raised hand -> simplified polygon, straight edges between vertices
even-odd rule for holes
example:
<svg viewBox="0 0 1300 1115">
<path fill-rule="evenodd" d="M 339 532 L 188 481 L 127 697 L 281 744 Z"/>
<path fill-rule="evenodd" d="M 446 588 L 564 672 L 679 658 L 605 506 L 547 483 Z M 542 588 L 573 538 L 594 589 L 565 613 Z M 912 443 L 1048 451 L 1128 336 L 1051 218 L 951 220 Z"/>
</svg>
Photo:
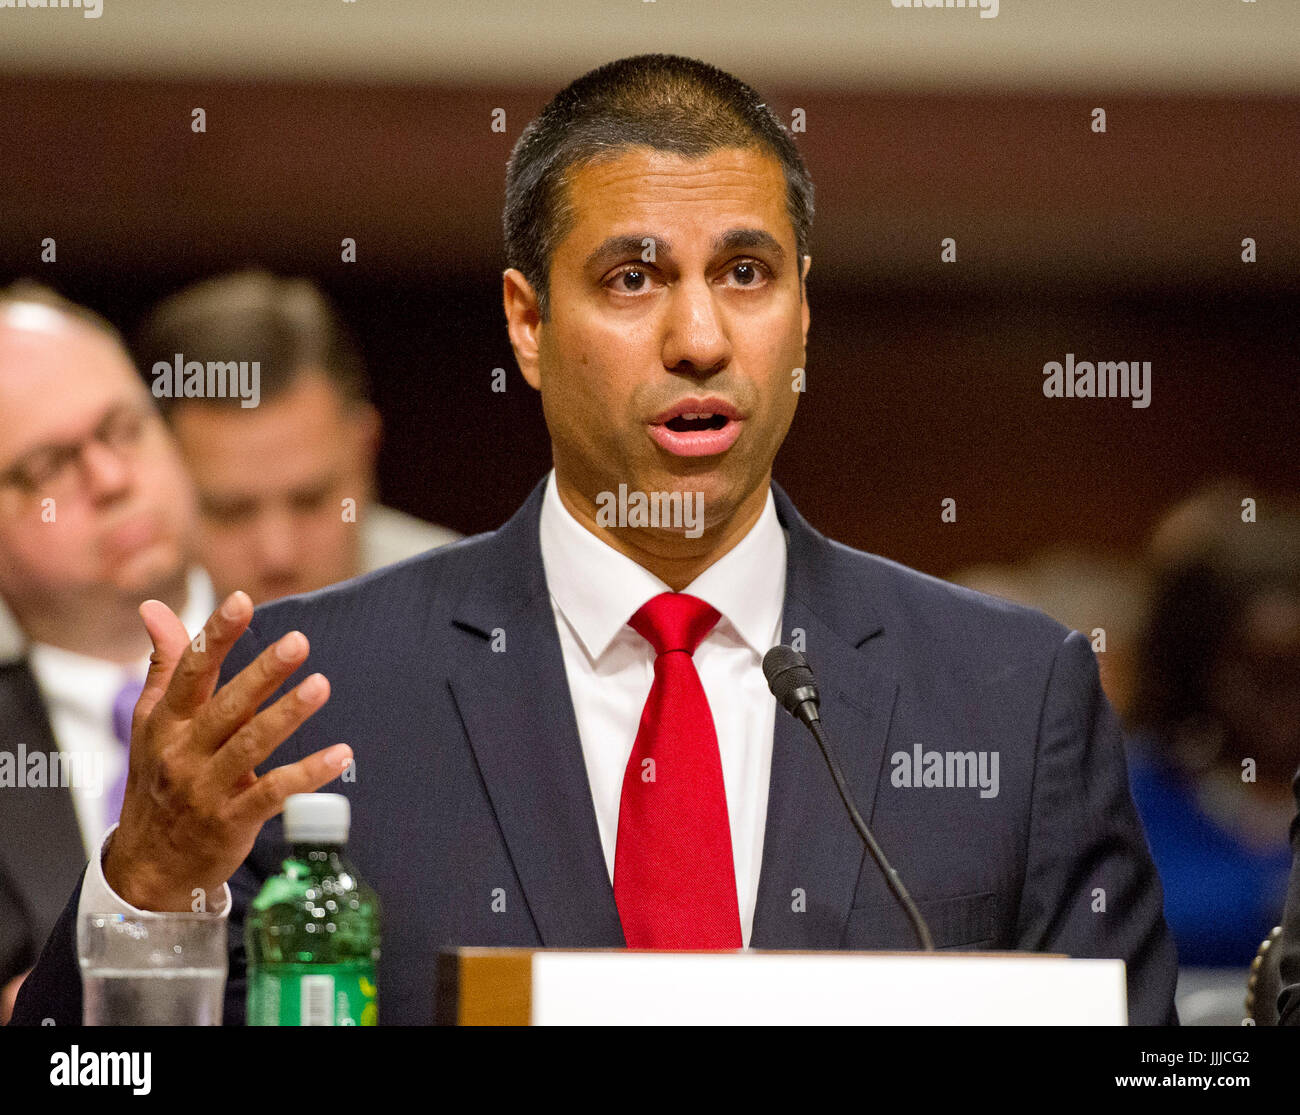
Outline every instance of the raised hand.
<svg viewBox="0 0 1300 1115">
<path fill-rule="evenodd" d="M 121 898 L 142 910 L 190 911 L 200 893 L 209 906 L 248 854 L 263 823 L 281 810 L 288 795 L 314 791 L 339 775 L 353 755 L 348 745 L 337 744 L 257 777 L 254 769 L 329 699 L 329 683 L 321 673 L 313 674 L 260 713 L 257 708 L 304 662 L 310 649 L 306 637 L 296 630 L 281 637 L 220 690 L 214 692 L 224 658 L 251 620 L 253 608 L 248 595 L 236 591 L 207 619 L 201 639 L 192 643 L 178 617 L 163 603 L 150 599 L 139 610 L 154 646 L 148 676 L 134 713 L 129 774 L 119 824 L 103 863 L 106 881 Z"/>
</svg>

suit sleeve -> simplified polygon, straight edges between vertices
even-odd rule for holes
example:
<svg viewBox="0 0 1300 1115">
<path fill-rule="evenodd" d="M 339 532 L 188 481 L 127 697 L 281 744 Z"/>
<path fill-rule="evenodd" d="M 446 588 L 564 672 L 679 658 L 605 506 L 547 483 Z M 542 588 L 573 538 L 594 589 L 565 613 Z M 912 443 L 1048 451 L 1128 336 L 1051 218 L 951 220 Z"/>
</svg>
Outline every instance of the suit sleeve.
<svg viewBox="0 0 1300 1115">
<path fill-rule="evenodd" d="M 80 977 L 76 952 L 76 920 L 84 877 L 84 872 L 45 943 L 41 955 L 19 990 L 9 1024 L 15 1026 L 37 1026 L 41 1025 L 80 1026 L 82 1021 L 82 1001 Z"/>
<path fill-rule="evenodd" d="M 77 924 L 79 903 L 86 878 L 85 871 L 44 945 L 39 959 L 19 991 L 10 1025 L 80 1025 L 82 1020 L 82 992 L 77 950 Z M 266 826 L 273 831 L 260 835 L 253 851 L 228 882 L 231 898 L 228 920 L 228 971 L 223 1022 L 238 1025 L 244 1022 L 245 971 L 243 941 L 243 917 L 248 905 L 267 875 L 269 864 L 274 864 L 278 826 Z M 223 685 L 256 657 L 262 646 L 251 628 L 242 635 L 224 662 L 218 684 Z M 278 763 L 270 761 L 261 770 Z"/>
<path fill-rule="evenodd" d="M 1130 1024 L 1177 1024 L 1173 1002 L 1177 973 L 1176 949 L 1163 916 L 1163 893 L 1130 790 L 1120 722 L 1101 690 L 1097 665 L 1086 637 L 1072 631 L 1059 648 L 1045 692 L 1037 742 L 1026 872 L 1016 930 L 1017 948 L 1083 957 L 1123 959 L 1126 964 Z"/>
</svg>

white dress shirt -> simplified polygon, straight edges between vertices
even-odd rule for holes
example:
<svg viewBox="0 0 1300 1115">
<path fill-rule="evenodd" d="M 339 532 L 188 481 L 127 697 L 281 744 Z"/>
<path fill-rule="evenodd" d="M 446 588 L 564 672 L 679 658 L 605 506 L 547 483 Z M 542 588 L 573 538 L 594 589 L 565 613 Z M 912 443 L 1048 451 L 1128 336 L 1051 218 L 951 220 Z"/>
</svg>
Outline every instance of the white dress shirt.
<svg viewBox="0 0 1300 1115">
<path fill-rule="evenodd" d="M 541 511 L 540 538 L 542 556 L 608 872 L 612 883 L 623 778 L 652 683 L 655 654 L 652 645 L 626 623 L 650 598 L 672 590 L 657 577 L 589 532 L 563 506 L 552 470 Z M 786 575 L 786 543 L 770 490 L 760 518 L 738 544 L 682 590 L 711 604 L 723 616 L 695 651 L 694 662 L 711 709 L 718 740 L 732 843 L 743 944 L 749 947 L 761 865 L 776 707 L 761 669 L 762 656 L 779 641 Z"/>
</svg>

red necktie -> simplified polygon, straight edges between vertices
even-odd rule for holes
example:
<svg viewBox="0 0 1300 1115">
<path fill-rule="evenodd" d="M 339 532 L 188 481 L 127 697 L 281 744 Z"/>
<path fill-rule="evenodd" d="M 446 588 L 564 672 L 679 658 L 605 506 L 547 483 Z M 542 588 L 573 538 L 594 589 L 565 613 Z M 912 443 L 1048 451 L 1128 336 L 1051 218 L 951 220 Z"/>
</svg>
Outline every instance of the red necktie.
<svg viewBox="0 0 1300 1115">
<path fill-rule="evenodd" d="M 628 622 L 656 651 L 653 682 L 623 781 L 615 856 L 614 891 L 627 945 L 631 948 L 670 949 L 740 949 L 742 944 L 729 821 L 718 745 L 713 718 L 691 655 L 721 617 L 708 603 L 687 594 L 664 593 L 649 600 Z"/>
</svg>

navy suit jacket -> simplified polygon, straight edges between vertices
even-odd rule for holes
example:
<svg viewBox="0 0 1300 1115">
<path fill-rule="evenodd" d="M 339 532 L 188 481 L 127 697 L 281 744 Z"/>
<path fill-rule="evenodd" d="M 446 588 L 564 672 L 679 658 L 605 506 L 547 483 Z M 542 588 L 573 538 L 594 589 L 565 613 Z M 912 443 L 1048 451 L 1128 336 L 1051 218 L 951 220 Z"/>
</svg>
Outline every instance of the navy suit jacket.
<svg viewBox="0 0 1300 1115">
<path fill-rule="evenodd" d="M 857 803 L 924 914 L 939 949 L 1042 951 L 1126 960 L 1131 1022 L 1172 1023 L 1177 957 L 1162 915 L 1162 892 L 1128 787 L 1120 724 L 1103 696 L 1089 642 L 1040 614 L 971 592 L 828 540 L 809 526 L 774 484 L 777 513 L 789 539 L 783 638 L 800 640 L 820 682 L 822 719 Z M 260 608 L 223 668 L 223 682 L 283 633 L 297 627 L 311 639 L 310 660 L 293 680 L 319 669 L 333 685 L 330 702 L 272 756 L 272 766 L 342 740 L 354 747 L 354 780 L 329 785 L 352 800 L 351 856 L 384 905 L 379 1017 L 383 1023 L 429 1023 L 435 1012 L 435 958 L 440 946 L 622 947 L 625 943 L 606 867 L 540 552 L 539 519 L 544 487 L 542 483 L 504 527 L 342 584 Z M 778 710 L 761 872 L 751 944 L 756 949 L 913 949 L 913 932 L 853 828 L 817 747 L 800 724 Z M 76 1024 L 80 1017 L 73 895 L 16 1005 L 15 1022 Z M 894 785 L 892 755 L 923 750 L 999 753 L 999 793 L 985 799 L 977 789 Z M 232 881 L 227 1022 L 242 1022 L 245 981 L 243 911 L 283 853 L 280 819 L 269 823 Z M 934 1003 L 934 1021 L 945 1021 L 944 1003 Z"/>
<path fill-rule="evenodd" d="M 87 861 L 71 789 L 61 786 L 0 787 L 0 986 L 33 966 L 63 907 L 69 890 L 77 885 Z M 56 756 L 60 754 L 42 695 L 25 656 L 0 663 L 0 753 L 9 753 L 16 772 L 31 755 Z"/>
</svg>

